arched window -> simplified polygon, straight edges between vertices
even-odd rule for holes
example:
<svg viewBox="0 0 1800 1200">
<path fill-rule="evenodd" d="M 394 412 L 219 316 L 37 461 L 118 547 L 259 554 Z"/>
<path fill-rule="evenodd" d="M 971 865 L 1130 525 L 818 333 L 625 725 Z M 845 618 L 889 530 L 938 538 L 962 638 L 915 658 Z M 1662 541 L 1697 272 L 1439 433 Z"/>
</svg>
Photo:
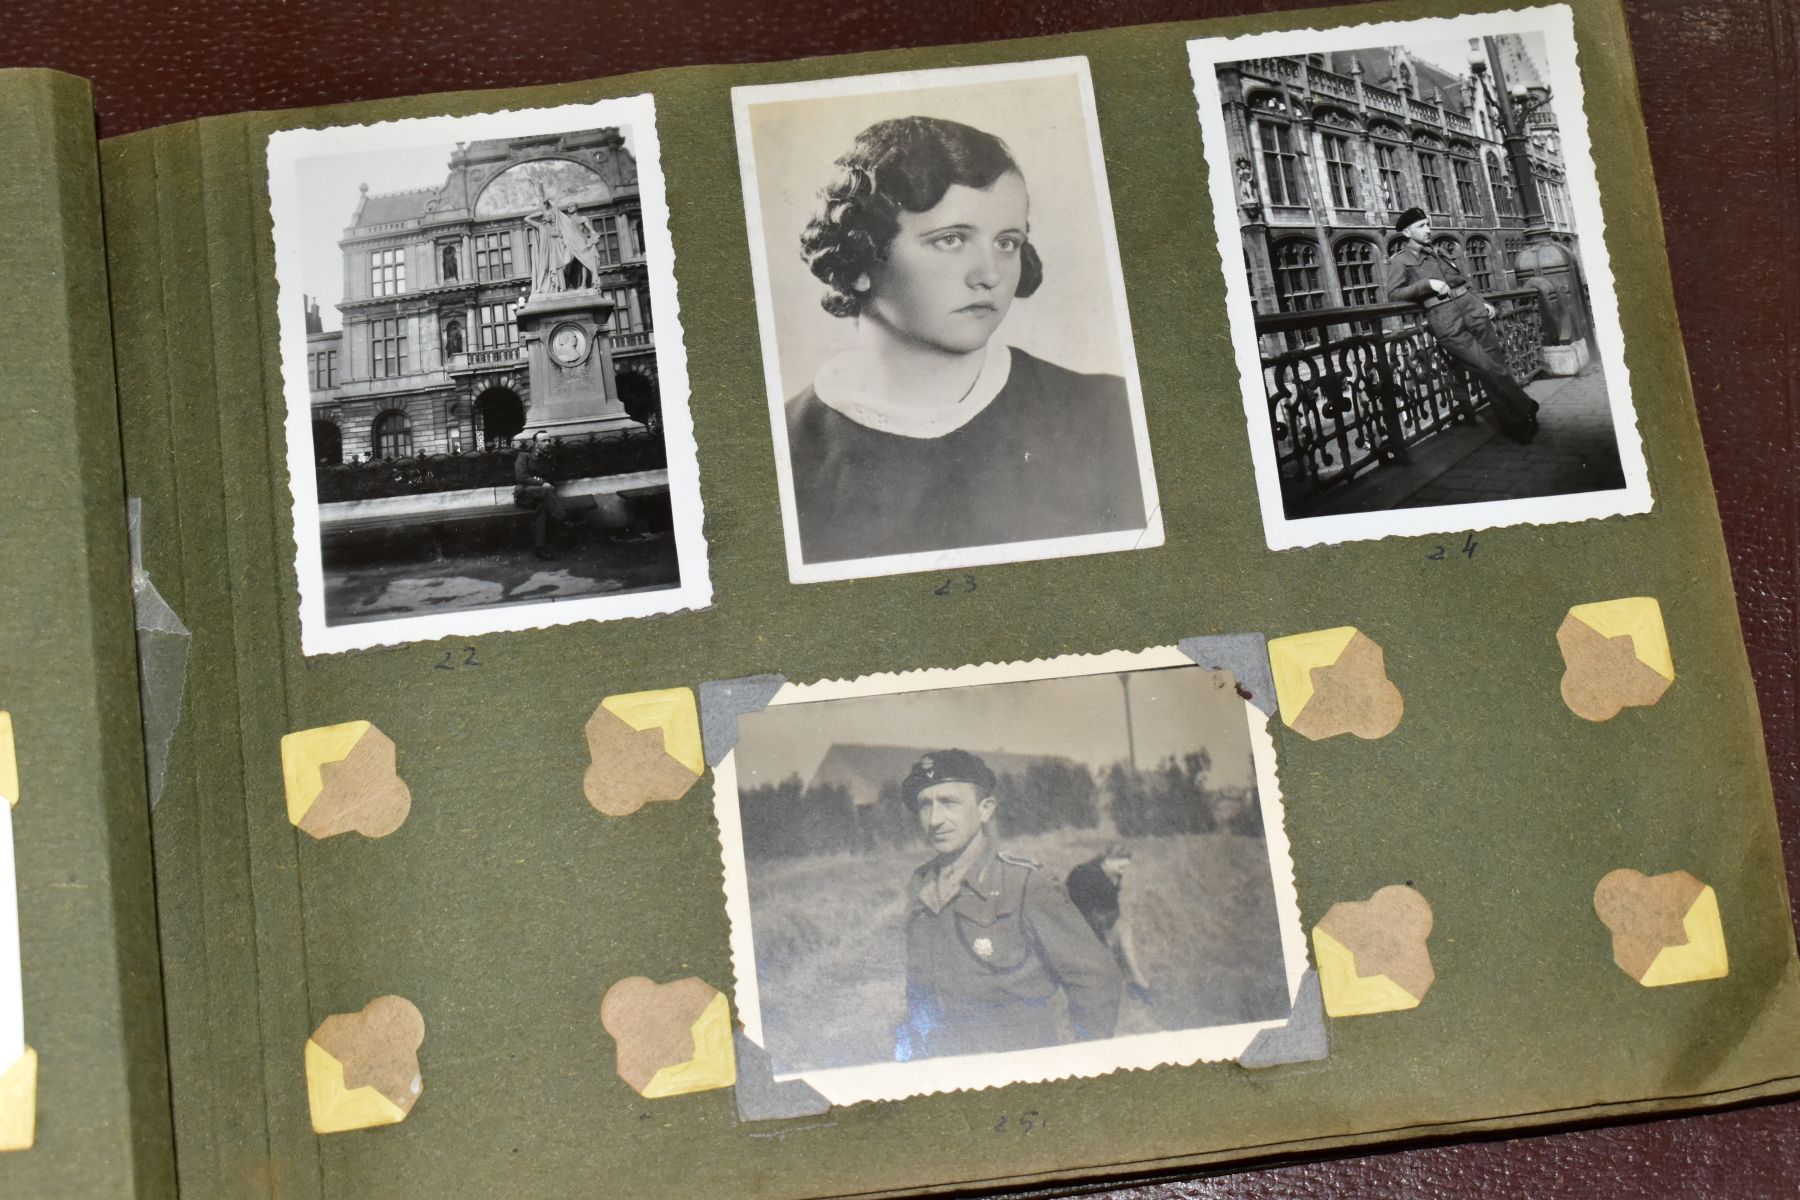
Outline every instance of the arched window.
<svg viewBox="0 0 1800 1200">
<path fill-rule="evenodd" d="M 1467 266 L 1470 277 L 1476 288 L 1484 293 L 1493 290 L 1491 259 L 1491 245 L 1487 239 L 1479 237 L 1471 237 L 1467 244 Z"/>
<path fill-rule="evenodd" d="M 322 466 L 335 466 L 342 464 L 342 450 L 341 431 L 335 422 L 328 420 L 313 420 L 313 445 L 316 464 Z"/>
<path fill-rule="evenodd" d="M 1359 194 L 1357 169 L 1351 140 L 1343 135 L 1324 132 L 1321 137 L 1332 201 L 1336 207 L 1353 209 L 1362 207 L 1362 199 Z"/>
<path fill-rule="evenodd" d="M 1444 175 L 1443 155 L 1420 148 L 1417 153 L 1426 210 L 1430 213 L 1447 215 L 1451 212 Z"/>
<path fill-rule="evenodd" d="M 372 437 L 375 456 L 380 459 L 389 459 L 411 455 L 413 451 L 412 434 L 409 421 L 405 413 L 397 410 L 390 410 L 380 415 L 374 423 Z"/>
<path fill-rule="evenodd" d="M 1334 249 L 1334 257 L 1345 305 L 1360 306 L 1377 303 L 1379 299 L 1379 288 L 1376 281 L 1377 251 L 1373 242 L 1360 238 L 1349 238 L 1339 242 Z"/>
<path fill-rule="evenodd" d="M 1292 238 L 1278 243 L 1274 251 L 1274 263 L 1278 295 L 1282 312 L 1309 311 L 1324 307 L 1325 296 L 1320 277 L 1317 244 L 1310 239 Z"/>
<path fill-rule="evenodd" d="M 1486 153 L 1487 171 L 1495 193 L 1497 213 L 1511 217 L 1519 215 L 1518 198 L 1509 173 L 1492 150 Z"/>
<path fill-rule="evenodd" d="M 1300 174 L 1292 131 L 1289 125 L 1258 119 L 1256 129 L 1265 177 L 1266 193 L 1271 204 L 1282 206 L 1305 206 L 1307 200 L 1300 186 Z"/>
<path fill-rule="evenodd" d="M 655 380 L 638 371 L 627 369 L 618 371 L 616 376 L 619 399 L 630 419 L 650 428 L 660 428 L 660 402 L 658 385 Z"/>
<path fill-rule="evenodd" d="M 442 248 L 442 266 L 441 279 L 445 282 L 456 281 L 459 276 L 457 252 L 456 246 L 452 244 L 445 244 Z"/>
<path fill-rule="evenodd" d="M 1486 205 L 1482 202 L 1476 180 L 1478 165 L 1471 159 L 1458 156 L 1451 159 L 1459 203 L 1464 216 L 1485 217 Z"/>
<path fill-rule="evenodd" d="M 447 355 L 455 355 L 463 353 L 465 349 L 464 335 L 461 320 L 452 319 L 444 326 L 444 350 Z"/>
<path fill-rule="evenodd" d="M 1432 239 L 1432 249 L 1446 262 L 1457 265 L 1462 263 L 1462 248 L 1454 238 L 1445 236 Z"/>
<path fill-rule="evenodd" d="M 475 426 L 480 445 L 488 449 L 505 446 L 519 434 L 523 427 L 523 407 L 518 396 L 509 389 L 495 387 L 484 392 L 476 402 L 474 408 Z"/>
<path fill-rule="evenodd" d="M 1409 206 L 1408 191 L 1405 185 L 1400 146 L 1377 140 L 1374 144 L 1382 206 L 1390 213 L 1399 213 Z"/>
</svg>

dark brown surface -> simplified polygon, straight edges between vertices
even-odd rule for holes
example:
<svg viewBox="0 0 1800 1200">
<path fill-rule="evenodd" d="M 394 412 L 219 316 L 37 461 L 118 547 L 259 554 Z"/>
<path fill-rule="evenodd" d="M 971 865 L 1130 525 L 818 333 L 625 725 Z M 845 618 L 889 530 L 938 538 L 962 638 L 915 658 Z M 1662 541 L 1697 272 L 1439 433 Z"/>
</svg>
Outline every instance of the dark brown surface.
<svg viewBox="0 0 1800 1200">
<path fill-rule="evenodd" d="M 831 5 L 760 0 L 597 6 L 497 5 L 461 0 L 394 10 L 323 0 L 286 0 L 279 4 L 121 0 L 105 5 L 26 0 L 7 6 L 0 66 L 51 66 L 93 79 L 102 136 L 196 116 L 451 89 L 550 82 L 690 63 L 756 60 L 1014 36 L 1302 6 L 1227 0 L 1054 1 L 875 0 Z M 1796 69 L 1800 55 L 1794 6 L 1781 0 L 1627 0 L 1686 349 L 1733 567 L 1745 637 L 1756 676 L 1793 890 L 1800 876 L 1800 733 L 1794 680 L 1800 649 L 1795 577 L 1800 566 L 1800 443 L 1794 394 L 1800 170 L 1796 165 Z M 1130 1200 L 1230 1197 L 1434 1197 L 1446 1194 L 1543 1197 L 1792 1196 L 1800 1186 L 1800 1102 L 1632 1125 L 1390 1153 L 1193 1181 L 1145 1184 L 1111 1193 Z"/>
</svg>

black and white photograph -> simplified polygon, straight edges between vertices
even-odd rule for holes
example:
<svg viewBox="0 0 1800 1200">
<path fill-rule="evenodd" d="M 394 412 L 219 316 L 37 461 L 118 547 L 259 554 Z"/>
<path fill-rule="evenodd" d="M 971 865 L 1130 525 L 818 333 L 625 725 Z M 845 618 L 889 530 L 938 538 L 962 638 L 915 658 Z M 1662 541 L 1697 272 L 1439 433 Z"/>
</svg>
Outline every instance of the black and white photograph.
<svg viewBox="0 0 1800 1200">
<path fill-rule="evenodd" d="M 1067 59 L 734 88 L 732 93 L 790 578 L 802 583 L 1153 547 L 1162 544 L 1161 521 L 1087 61 Z"/>
<path fill-rule="evenodd" d="M 703 606 L 710 600 L 687 381 L 652 97 L 645 95 L 582 105 L 278 132 L 269 139 L 268 161 L 281 310 L 282 356 L 303 649 L 308 654 L 586 620 L 641 616 Z"/>
<path fill-rule="evenodd" d="M 1438 19 L 1192 41 L 1189 47 L 1234 340 L 1268 545 L 1275 549 L 1349 540 L 1598 518 L 1650 510 L 1651 495 L 1629 387 L 1568 8 L 1556 7 Z"/>
<path fill-rule="evenodd" d="M 1240 697 L 1229 674 L 1200 668 L 1174 648 L 785 686 L 765 708 L 736 716 L 736 746 L 714 771 L 739 1012 L 747 1036 L 768 1052 L 776 1081 L 802 1080 L 835 1104 L 1236 1057 L 1260 1031 L 1286 1025 L 1306 961 L 1266 717 Z"/>
</svg>

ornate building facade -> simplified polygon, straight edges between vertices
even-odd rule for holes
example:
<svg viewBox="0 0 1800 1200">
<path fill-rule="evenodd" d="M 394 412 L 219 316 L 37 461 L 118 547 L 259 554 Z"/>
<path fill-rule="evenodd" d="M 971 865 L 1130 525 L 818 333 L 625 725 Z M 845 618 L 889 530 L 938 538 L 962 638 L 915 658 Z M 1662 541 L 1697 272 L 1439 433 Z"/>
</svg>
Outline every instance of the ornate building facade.
<svg viewBox="0 0 1800 1200">
<path fill-rule="evenodd" d="M 1480 292 L 1504 292 L 1517 286 L 1516 260 L 1525 243 L 1525 210 L 1510 166 L 1487 57 L 1498 52 L 1508 80 L 1537 83 L 1540 73 L 1518 37 L 1502 37 L 1470 47 L 1484 68 L 1459 77 L 1398 47 L 1241 61 L 1217 67 L 1251 296 L 1258 314 L 1383 304 L 1382 279 L 1398 215 L 1414 205 L 1429 213 L 1440 246 L 1451 251 Z M 1531 158 L 1550 234 L 1574 250 L 1575 234 L 1555 116 L 1545 107 L 1531 124 Z"/>
<path fill-rule="evenodd" d="M 444 181 L 428 188 L 378 195 L 362 189 L 340 244 L 344 276 L 341 331 L 325 331 L 317 301 L 307 299 L 307 361 L 316 461 L 326 465 L 364 459 L 466 451 L 506 443 L 524 428 L 532 402 L 526 351 L 515 320 L 534 274 L 525 216 L 541 208 L 545 192 L 589 221 L 598 234 L 598 278 L 585 280 L 614 306 L 604 328 L 617 376 L 619 398 L 634 419 L 646 422 L 657 409 L 657 368 L 635 161 L 616 128 L 462 143 L 451 153 Z"/>
</svg>

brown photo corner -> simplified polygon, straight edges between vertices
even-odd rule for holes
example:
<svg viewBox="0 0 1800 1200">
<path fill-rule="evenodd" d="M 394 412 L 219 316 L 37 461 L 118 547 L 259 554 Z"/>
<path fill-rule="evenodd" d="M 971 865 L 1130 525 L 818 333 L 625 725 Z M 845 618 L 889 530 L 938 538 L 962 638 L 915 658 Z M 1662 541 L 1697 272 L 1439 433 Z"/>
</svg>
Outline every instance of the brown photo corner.
<svg viewBox="0 0 1800 1200">
<path fill-rule="evenodd" d="M 575 22 L 567 5 L 494 7 L 463 0 L 384 11 L 314 0 L 269 4 L 118 1 L 101 7 L 23 0 L 9 6 L 0 66 L 52 67 L 92 80 L 101 137 L 200 116 L 455 90 L 545 84 L 677 65 L 774 60 L 879 49 L 997 39 L 1309 7 L 1286 0 L 999 0 L 976 7 L 957 1 L 682 0 L 583 9 Z M 1685 345 L 1762 713 L 1792 893 L 1800 875 L 1800 727 L 1795 681 L 1800 655 L 1795 573 L 1800 562 L 1800 472 L 1796 472 L 1796 259 L 1800 257 L 1800 173 L 1792 148 L 1800 100 L 1795 67 L 1800 44 L 1791 7 L 1776 0 L 1625 0 Z M 1800 1170 L 1800 1101 L 1702 1115 L 1283 1165 L 1213 1177 L 1170 1177 L 1117 1185 L 1106 1194 L 1122 1198 L 1531 1196 L 1535 1197 L 1792 1196 Z"/>
</svg>

